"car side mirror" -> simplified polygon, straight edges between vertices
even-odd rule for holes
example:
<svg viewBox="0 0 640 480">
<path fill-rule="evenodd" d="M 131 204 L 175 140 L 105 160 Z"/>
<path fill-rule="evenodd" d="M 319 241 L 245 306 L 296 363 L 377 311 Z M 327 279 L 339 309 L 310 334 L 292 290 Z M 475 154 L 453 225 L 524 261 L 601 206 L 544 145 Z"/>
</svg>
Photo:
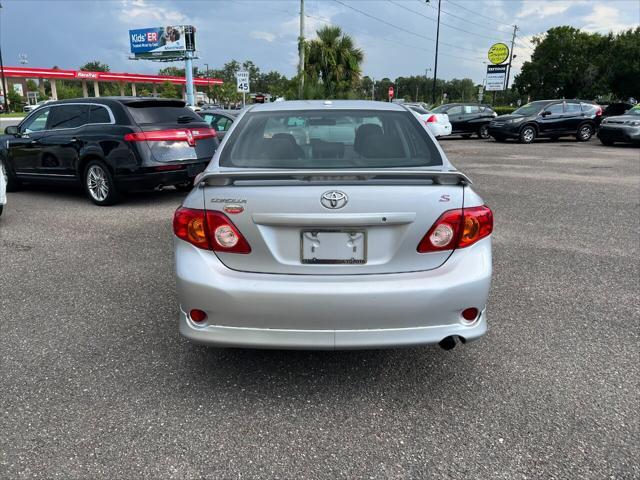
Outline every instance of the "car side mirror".
<svg viewBox="0 0 640 480">
<path fill-rule="evenodd" d="M 543 111 L 541 115 L 544 117 L 548 116 L 552 114 L 552 112 L 548 111 Z"/>
<path fill-rule="evenodd" d="M 11 135 L 16 136 L 19 134 L 19 130 L 17 126 L 13 125 L 14 126 L 10 126 L 6 127 L 4 133 L 8 135 Z"/>
</svg>

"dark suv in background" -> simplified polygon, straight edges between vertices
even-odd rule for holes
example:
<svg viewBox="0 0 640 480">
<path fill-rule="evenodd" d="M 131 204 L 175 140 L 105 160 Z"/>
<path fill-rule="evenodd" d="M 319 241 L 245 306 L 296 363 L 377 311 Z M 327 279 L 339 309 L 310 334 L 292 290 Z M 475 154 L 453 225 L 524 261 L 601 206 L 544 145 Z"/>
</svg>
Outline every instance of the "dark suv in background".
<svg viewBox="0 0 640 480">
<path fill-rule="evenodd" d="M 542 100 L 529 103 L 517 109 L 511 114 L 498 116 L 489 124 L 489 134 L 497 141 L 504 141 L 509 138 L 519 139 L 520 143 L 531 143 L 537 137 L 549 138 L 555 140 L 563 136 L 575 136 L 578 141 L 588 141 L 594 134 L 602 112 L 602 108 L 595 104 L 579 100 Z"/>
<path fill-rule="evenodd" d="M 490 106 L 474 103 L 451 103 L 442 105 L 432 110 L 433 113 L 442 114 L 447 114 L 452 127 L 452 134 L 459 134 L 463 137 L 467 138 L 476 133 L 480 138 L 489 138 L 488 125 L 497 115 Z"/>
<path fill-rule="evenodd" d="M 7 173 L 9 190 L 16 190 L 22 183 L 73 183 L 82 185 L 88 197 L 97 205 L 110 205 L 117 201 L 122 191 L 153 188 L 162 185 L 173 185 L 181 189 L 190 189 L 194 177 L 206 168 L 218 145 L 215 131 L 199 116 L 179 100 L 127 97 L 102 97 L 65 100 L 48 103 L 32 112 L 17 126 L 7 127 L 0 143 L 0 159 Z"/>
</svg>

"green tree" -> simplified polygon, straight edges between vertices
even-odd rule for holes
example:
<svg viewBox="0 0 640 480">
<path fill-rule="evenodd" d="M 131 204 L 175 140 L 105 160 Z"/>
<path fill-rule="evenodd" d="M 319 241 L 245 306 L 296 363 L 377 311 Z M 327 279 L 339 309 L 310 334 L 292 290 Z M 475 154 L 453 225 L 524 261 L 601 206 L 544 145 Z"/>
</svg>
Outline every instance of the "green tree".
<svg viewBox="0 0 640 480">
<path fill-rule="evenodd" d="M 546 98 L 593 98 L 607 93 L 609 89 L 606 72 L 610 69 L 617 70 L 621 66 L 612 64 L 608 59 L 612 35 L 604 36 L 600 34 L 584 32 L 571 26 L 562 26 L 549 29 L 544 36 L 534 37 L 533 41 L 535 48 L 530 61 L 524 63 L 520 74 L 515 77 L 514 86 L 520 93 L 528 95 L 535 99 Z"/>
<path fill-rule="evenodd" d="M 159 76 L 173 76 L 184 77 L 185 75 L 185 69 L 172 66 L 168 66 L 170 67 L 165 67 L 159 70 L 158 73 Z"/>
<path fill-rule="evenodd" d="M 340 27 L 334 26 L 326 26 L 317 31 L 317 38 L 305 42 L 305 55 L 306 59 L 305 72 L 311 86 L 316 82 L 321 82 L 325 98 L 343 98 L 357 86 L 360 79 L 362 62 L 364 58 L 363 50 L 355 47 L 353 39 L 348 35 L 343 33 Z"/>
<path fill-rule="evenodd" d="M 161 86 L 159 90 L 160 96 L 164 98 L 180 98 L 181 96 L 178 91 L 176 85 L 166 80 Z"/>
<path fill-rule="evenodd" d="M 110 66 L 99 61 L 95 60 L 94 61 L 90 61 L 81 66 L 80 70 L 84 71 L 105 72 L 110 72 Z"/>
<path fill-rule="evenodd" d="M 640 100 L 640 26 L 621 33 L 611 40 L 611 47 L 606 60 L 610 67 L 606 71 L 606 79 L 612 93 L 619 99 L 626 99 L 630 96 Z"/>
</svg>

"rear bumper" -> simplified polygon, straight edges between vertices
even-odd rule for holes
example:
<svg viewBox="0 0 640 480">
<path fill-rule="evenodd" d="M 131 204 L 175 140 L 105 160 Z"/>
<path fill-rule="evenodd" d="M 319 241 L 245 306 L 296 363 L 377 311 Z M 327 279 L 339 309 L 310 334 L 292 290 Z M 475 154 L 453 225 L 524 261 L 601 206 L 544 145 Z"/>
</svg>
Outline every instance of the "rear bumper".
<svg viewBox="0 0 640 480">
<path fill-rule="evenodd" d="M 116 174 L 115 179 L 117 187 L 123 190 L 150 189 L 154 188 L 160 185 L 174 185 L 183 184 L 193 180 L 197 174 L 205 169 L 209 162 L 200 162 L 189 165 L 196 166 L 194 170 L 189 170 L 187 165 L 179 164 L 185 168 L 178 170 L 137 172 L 128 174 Z M 165 166 L 171 166 L 170 163 Z"/>
<path fill-rule="evenodd" d="M 437 343 L 451 335 L 460 336 L 466 341 L 476 340 L 486 332 L 486 303 L 489 291 L 491 274 L 491 241 L 489 237 L 466 249 L 456 251 L 444 265 L 435 270 L 397 274 L 373 275 L 298 275 L 258 274 L 231 270 L 222 264 L 212 252 L 201 250 L 181 240 L 175 239 L 176 272 L 180 309 L 180 333 L 192 341 L 211 345 L 262 348 L 338 349 L 379 348 Z M 472 324 L 461 318 L 461 311 L 469 307 L 477 307 L 483 313 Z M 209 317 L 203 325 L 191 321 L 186 313 L 194 308 L 204 310 Z"/>
<path fill-rule="evenodd" d="M 458 336 L 463 338 L 465 342 L 476 340 L 486 333 L 487 327 L 486 311 L 483 311 L 478 320 L 469 326 L 451 325 L 424 327 L 348 330 L 305 330 L 231 327 L 211 325 L 203 327 L 194 324 L 183 310 L 180 310 L 180 333 L 194 343 L 224 347 L 267 348 L 274 349 L 315 349 L 320 350 L 347 349 L 388 348 L 403 347 L 437 343 L 449 336 Z"/>
<path fill-rule="evenodd" d="M 452 128 L 451 124 L 444 124 L 430 123 L 429 128 L 432 134 L 436 137 L 446 136 L 452 134 Z"/>
</svg>

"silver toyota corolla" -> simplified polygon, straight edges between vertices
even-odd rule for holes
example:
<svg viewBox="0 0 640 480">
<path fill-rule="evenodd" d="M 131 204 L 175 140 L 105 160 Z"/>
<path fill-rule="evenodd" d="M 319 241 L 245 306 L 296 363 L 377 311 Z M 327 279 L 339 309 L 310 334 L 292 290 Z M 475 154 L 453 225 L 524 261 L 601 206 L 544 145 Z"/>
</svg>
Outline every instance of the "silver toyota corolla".
<svg viewBox="0 0 640 480">
<path fill-rule="evenodd" d="M 174 217 L 176 275 L 180 306 L 180 332 L 192 341 L 213 345 L 267 348 L 334 349 L 376 348 L 438 343 L 445 349 L 481 337 L 487 330 L 486 304 L 490 286 L 492 212 L 471 188 L 469 179 L 453 167 L 427 128 L 407 109 L 399 104 L 366 101 L 291 101 L 252 106 L 239 117 Z"/>
</svg>

